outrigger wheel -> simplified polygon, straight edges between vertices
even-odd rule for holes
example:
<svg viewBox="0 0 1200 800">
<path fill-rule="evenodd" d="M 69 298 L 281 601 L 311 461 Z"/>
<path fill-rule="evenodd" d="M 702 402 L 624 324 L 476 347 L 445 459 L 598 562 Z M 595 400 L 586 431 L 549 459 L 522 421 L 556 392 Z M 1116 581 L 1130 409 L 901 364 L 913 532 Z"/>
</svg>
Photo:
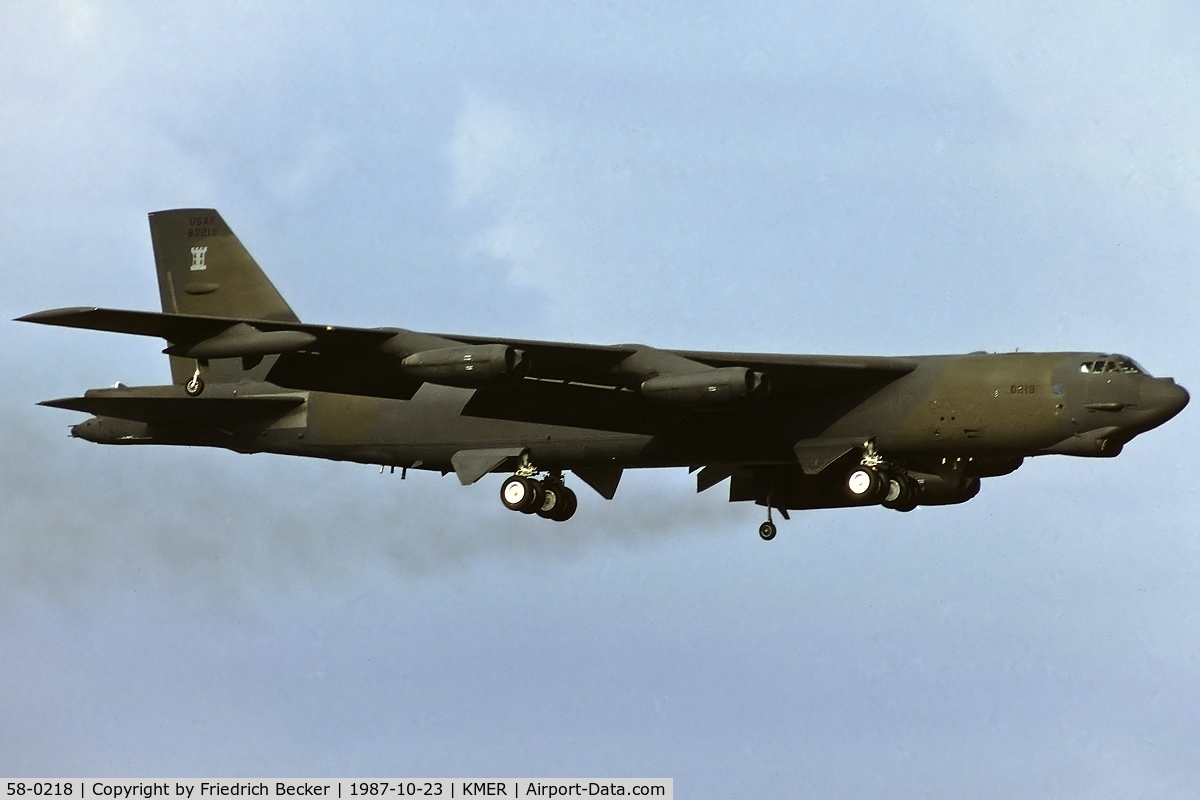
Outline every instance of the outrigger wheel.
<svg viewBox="0 0 1200 800">
<path fill-rule="evenodd" d="M 185 386 L 185 392 L 190 396 L 195 397 L 200 395 L 204 390 L 205 384 L 200 375 L 199 367 Z"/>
<path fill-rule="evenodd" d="M 759 536 L 765 541 L 770 541 L 775 538 L 777 531 L 777 526 L 771 521 L 769 520 L 762 523 L 759 528 Z"/>
</svg>

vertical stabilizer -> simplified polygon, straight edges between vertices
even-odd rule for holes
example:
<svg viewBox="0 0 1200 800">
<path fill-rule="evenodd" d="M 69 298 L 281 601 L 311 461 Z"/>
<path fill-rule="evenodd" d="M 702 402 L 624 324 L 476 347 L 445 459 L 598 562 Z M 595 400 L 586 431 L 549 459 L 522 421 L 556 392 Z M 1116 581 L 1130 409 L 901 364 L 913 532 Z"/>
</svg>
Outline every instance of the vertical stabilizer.
<svg viewBox="0 0 1200 800">
<path fill-rule="evenodd" d="M 175 209 L 150 213 L 149 220 L 162 304 L 164 312 L 284 321 L 299 321 L 293 311 L 215 209 Z"/>
<path fill-rule="evenodd" d="M 171 313 L 297 322 L 298 318 L 263 271 L 215 209 L 175 209 L 150 213 L 149 220 L 163 312 Z M 245 378 L 251 366 L 236 360 L 220 360 L 212 364 L 213 379 L 234 381 Z M 172 376 L 176 383 L 186 382 L 198 366 L 194 360 L 171 357 Z"/>
</svg>

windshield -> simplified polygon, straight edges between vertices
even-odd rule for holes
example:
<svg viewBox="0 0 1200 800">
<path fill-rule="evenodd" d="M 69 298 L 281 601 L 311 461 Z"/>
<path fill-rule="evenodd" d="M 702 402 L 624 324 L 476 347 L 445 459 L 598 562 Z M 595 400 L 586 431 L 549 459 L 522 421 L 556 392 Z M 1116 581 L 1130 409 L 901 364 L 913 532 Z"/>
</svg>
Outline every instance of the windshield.
<svg viewBox="0 0 1200 800">
<path fill-rule="evenodd" d="M 1081 363 L 1080 368 L 1081 373 L 1101 373 L 1116 372 L 1128 374 L 1148 374 L 1137 362 L 1127 356 L 1119 355 L 1103 356 L 1096 360 L 1090 360 Z"/>
</svg>

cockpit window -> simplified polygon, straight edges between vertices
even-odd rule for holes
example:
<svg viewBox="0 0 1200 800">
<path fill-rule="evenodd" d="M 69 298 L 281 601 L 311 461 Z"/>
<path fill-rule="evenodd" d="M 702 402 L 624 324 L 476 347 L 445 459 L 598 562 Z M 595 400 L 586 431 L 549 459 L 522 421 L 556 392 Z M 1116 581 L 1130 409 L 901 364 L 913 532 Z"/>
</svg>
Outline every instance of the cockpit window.
<svg viewBox="0 0 1200 800">
<path fill-rule="evenodd" d="M 1101 360 L 1083 362 L 1080 366 L 1080 373 L 1099 373 L 1116 372 L 1128 374 L 1149 374 L 1132 359 L 1118 354 Z"/>
<path fill-rule="evenodd" d="M 1129 374 L 1146 374 L 1144 370 L 1134 360 L 1127 357 L 1126 356 L 1115 356 L 1116 371 Z"/>
</svg>

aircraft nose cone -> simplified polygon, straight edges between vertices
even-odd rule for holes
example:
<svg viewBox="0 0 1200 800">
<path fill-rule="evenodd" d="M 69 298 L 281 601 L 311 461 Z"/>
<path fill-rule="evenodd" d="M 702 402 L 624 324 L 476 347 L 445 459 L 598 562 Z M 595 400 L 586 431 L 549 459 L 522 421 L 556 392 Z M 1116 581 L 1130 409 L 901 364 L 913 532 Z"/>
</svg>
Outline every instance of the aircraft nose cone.
<svg viewBox="0 0 1200 800">
<path fill-rule="evenodd" d="M 1173 379 L 1154 379 L 1143 383 L 1140 390 L 1141 404 L 1144 409 L 1151 414 L 1155 425 L 1161 424 L 1177 415 L 1188 403 L 1190 399 L 1189 393 L 1181 386 L 1175 383 Z"/>
</svg>

